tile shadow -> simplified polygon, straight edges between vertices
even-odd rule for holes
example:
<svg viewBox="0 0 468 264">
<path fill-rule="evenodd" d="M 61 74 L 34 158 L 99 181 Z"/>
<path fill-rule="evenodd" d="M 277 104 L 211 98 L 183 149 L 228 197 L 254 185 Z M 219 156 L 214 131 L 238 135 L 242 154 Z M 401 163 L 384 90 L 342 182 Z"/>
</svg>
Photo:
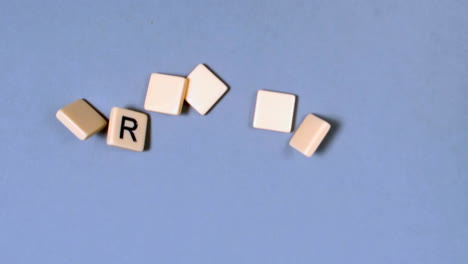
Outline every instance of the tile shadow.
<svg viewBox="0 0 468 264">
<path fill-rule="evenodd" d="M 224 79 L 219 76 L 215 71 L 206 64 L 202 64 L 207 68 L 220 80 L 226 85 L 227 89 L 226 91 L 218 100 L 210 109 L 206 114 L 207 115 L 221 102 L 230 91 L 231 88 Z"/>
<path fill-rule="evenodd" d="M 191 108 L 189 104 L 185 101 L 184 100 L 181 112 L 181 115 L 187 115 L 189 114 L 191 110 L 189 109 Z"/>
<path fill-rule="evenodd" d="M 319 146 L 315 153 L 315 154 L 320 155 L 321 155 L 327 152 L 332 146 L 332 144 L 334 140 L 339 133 L 341 133 L 342 127 L 342 122 L 340 119 L 332 117 L 328 117 L 320 114 L 313 114 L 315 115 L 329 123 L 331 127 L 328 133 Z"/>
<path fill-rule="evenodd" d="M 293 113 L 292 125 L 291 129 L 291 133 L 294 133 L 296 128 L 297 116 L 297 111 L 299 103 L 299 96 L 295 95 L 294 94 L 295 98 L 295 103 Z"/>
<path fill-rule="evenodd" d="M 255 112 L 257 97 L 257 92 L 259 91 L 255 91 L 255 92 L 252 97 L 250 106 L 249 111 L 249 116 L 248 120 L 250 122 L 246 125 L 250 128 L 253 128 L 253 124 Z"/>
</svg>

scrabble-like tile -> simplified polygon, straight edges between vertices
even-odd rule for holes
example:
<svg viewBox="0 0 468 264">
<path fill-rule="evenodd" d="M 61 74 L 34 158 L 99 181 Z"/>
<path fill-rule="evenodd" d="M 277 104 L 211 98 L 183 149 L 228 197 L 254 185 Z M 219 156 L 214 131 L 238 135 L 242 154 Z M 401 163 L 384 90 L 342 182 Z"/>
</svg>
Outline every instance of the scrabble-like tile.
<svg viewBox="0 0 468 264">
<path fill-rule="evenodd" d="M 146 114 L 139 112 L 123 108 L 113 107 L 111 111 L 107 139 L 107 144 L 112 146 L 140 152 L 144 150 L 147 129 L 148 117 Z"/>
<path fill-rule="evenodd" d="M 145 102 L 144 107 L 146 110 L 151 111 L 168 114 L 175 115 L 179 115 L 181 112 L 183 104 L 186 94 L 187 83 L 186 78 L 178 76 L 169 75 L 165 74 L 153 73 L 150 78 Z"/>
<path fill-rule="evenodd" d="M 186 98 L 185 100 L 198 112 L 202 115 L 205 115 L 216 103 L 223 95 L 228 89 L 227 85 L 222 81 L 203 64 L 199 64 L 187 77 L 188 81 L 188 86 Z"/>
<path fill-rule="evenodd" d="M 291 132 L 294 115 L 296 96 L 292 94 L 262 90 L 257 91 L 257 97 L 254 118 L 253 123 L 253 127 L 259 129 L 263 129 L 287 133 Z"/>
<path fill-rule="evenodd" d="M 83 99 L 80 99 L 58 110 L 56 114 L 57 119 L 66 127 L 77 137 L 81 140 L 84 140 L 90 137 L 100 131 L 106 127 L 107 123 L 106 119 L 99 114 L 94 108 Z"/>
<path fill-rule="evenodd" d="M 294 134 L 290 141 L 290 146 L 294 148 L 306 156 L 311 157 L 318 147 L 328 132 L 330 128 L 330 124 L 327 122 L 312 114 L 308 114 L 303 121 L 297 130 Z"/>
</svg>

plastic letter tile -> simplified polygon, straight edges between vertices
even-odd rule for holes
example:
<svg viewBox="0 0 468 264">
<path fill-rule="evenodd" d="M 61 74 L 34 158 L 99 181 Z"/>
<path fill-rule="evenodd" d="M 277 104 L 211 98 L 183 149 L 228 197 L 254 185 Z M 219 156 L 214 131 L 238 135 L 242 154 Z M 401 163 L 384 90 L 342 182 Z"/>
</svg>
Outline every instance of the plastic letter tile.
<svg viewBox="0 0 468 264">
<path fill-rule="evenodd" d="M 140 152 L 144 150 L 147 129 L 148 117 L 146 114 L 128 109 L 113 107 L 111 111 L 107 139 L 107 144 L 112 146 Z"/>
<path fill-rule="evenodd" d="M 295 103 L 296 99 L 295 95 L 291 94 L 270 91 L 262 90 L 258 90 L 254 117 L 253 126 L 254 128 L 270 130 L 288 133 L 292 131 L 292 123 L 294 115 Z"/>
<path fill-rule="evenodd" d="M 185 97 L 186 93 L 186 85 L 187 83 L 186 78 L 178 76 L 169 75 L 163 74 L 153 73 L 150 78 L 144 108 L 149 111 L 157 112 L 174 115 L 180 115 Z"/>
<path fill-rule="evenodd" d="M 199 64 L 188 76 L 188 84 L 187 95 L 185 100 L 198 112 L 202 115 L 205 115 L 216 103 L 223 95 L 228 89 L 227 85 L 222 81 L 203 64 Z"/>
<path fill-rule="evenodd" d="M 77 137 L 81 140 L 84 140 L 90 137 L 100 131 L 106 127 L 107 123 L 106 119 L 99 113 L 89 104 L 83 99 L 80 99 L 58 110 L 56 114 L 57 119 L 66 127 Z"/>
<path fill-rule="evenodd" d="M 303 121 L 291 139 L 289 144 L 294 148 L 303 154 L 308 157 L 312 156 L 328 132 L 330 128 L 330 124 L 316 116 L 311 114 L 308 114 Z"/>
</svg>

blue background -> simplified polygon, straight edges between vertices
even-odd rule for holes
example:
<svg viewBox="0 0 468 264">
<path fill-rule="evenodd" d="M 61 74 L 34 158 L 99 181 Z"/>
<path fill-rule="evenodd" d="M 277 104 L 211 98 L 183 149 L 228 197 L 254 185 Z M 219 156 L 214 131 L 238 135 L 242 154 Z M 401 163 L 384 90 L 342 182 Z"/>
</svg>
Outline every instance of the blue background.
<svg viewBox="0 0 468 264">
<path fill-rule="evenodd" d="M 2 1 L 0 5 L 0 113 L 1 118 L 0 215 L 0 263 L 204 263 L 413 263 L 468 263 L 468 110 L 468 1 L 379 1 L 367 0 L 337 1 Z M 137 153 L 107 146 L 104 132 L 81 143 L 56 120 L 55 111 L 78 98 L 86 98 L 107 116 L 112 106 L 142 108 L 150 72 L 187 75 L 199 63 L 206 63 L 230 85 L 230 91 L 207 116 L 201 116 L 193 109 L 178 117 L 151 113 L 151 148 L 148 152 Z M 256 92 L 259 88 L 298 94 L 297 124 L 309 113 L 315 113 L 330 121 L 334 128 L 319 153 L 309 159 L 287 146 L 291 134 L 251 129 Z"/>
</svg>

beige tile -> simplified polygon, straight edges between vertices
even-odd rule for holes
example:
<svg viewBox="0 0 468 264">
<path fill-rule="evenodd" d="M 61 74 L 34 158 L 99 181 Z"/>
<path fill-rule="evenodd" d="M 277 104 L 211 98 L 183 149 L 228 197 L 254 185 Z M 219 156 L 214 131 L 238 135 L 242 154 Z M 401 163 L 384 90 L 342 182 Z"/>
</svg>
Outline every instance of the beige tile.
<svg viewBox="0 0 468 264">
<path fill-rule="evenodd" d="M 81 140 L 84 140 L 90 137 L 100 131 L 106 127 L 107 123 L 106 119 L 99 114 L 92 106 L 83 99 L 80 99 L 58 110 L 56 114 L 57 119 L 66 127 L 77 137 Z"/>
<path fill-rule="evenodd" d="M 263 129 L 287 133 L 291 132 L 294 115 L 296 96 L 292 94 L 262 90 L 258 90 L 254 117 L 253 126 L 254 128 Z"/>
<path fill-rule="evenodd" d="M 156 112 L 174 115 L 179 115 L 181 112 L 186 93 L 187 83 L 186 78 L 178 76 L 169 75 L 165 74 L 153 73 L 150 78 L 145 102 L 144 107 L 146 110 Z"/>
<path fill-rule="evenodd" d="M 189 75 L 187 78 L 188 80 L 188 84 L 187 95 L 185 100 L 198 112 L 202 115 L 205 115 L 216 103 L 223 95 L 228 89 L 227 85 L 222 81 L 203 64 L 199 64 Z"/>
<path fill-rule="evenodd" d="M 143 151 L 145 144 L 148 119 L 148 115 L 143 113 L 123 108 L 113 107 L 110 115 L 107 142 L 108 145 L 122 148 L 135 151 Z"/>
<path fill-rule="evenodd" d="M 327 122 L 312 114 L 308 114 L 303 121 L 291 139 L 289 144 L 294 148 L 303 154 L 308 157 L 312 156 L 328 132 L 330 128 L 330 124 Z"/>
</svg>

